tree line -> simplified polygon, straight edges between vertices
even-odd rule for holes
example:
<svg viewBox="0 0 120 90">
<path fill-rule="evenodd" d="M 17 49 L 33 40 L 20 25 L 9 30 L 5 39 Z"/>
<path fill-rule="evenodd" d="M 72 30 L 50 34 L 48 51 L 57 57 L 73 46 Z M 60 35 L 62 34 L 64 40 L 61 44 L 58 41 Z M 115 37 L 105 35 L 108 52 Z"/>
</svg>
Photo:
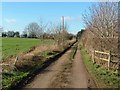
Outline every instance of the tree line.
<svg viewBox="0 0 120 90">
<path fill-rule="evenodd" d="M 41 21 L 40 20 L 40 24 L 39 24 L 36 22 L 32 22 L 25 26 L 25 28 L 23 32 L 22 33 L 21 35 L 20 32 L 16 31 L 17 32 L 13 31 L 2 32 L 2 37 L 14 37 L 29 38 L 36 38 L 49 39 L 53 39 L 58 38 L 58 36 L 62 33 L 62 34 L 66 34 L 66 37 L 69 39 L 71 39 L 75 36 L 73 34 L 69 34 L 67 31 L 67 30 L 68 29 L 66 25 L 63 31 L 65 32 L 62 32 L 62 31 L 61 24 L 59 23 L 56 25 L 52 23 L 46 24 Z"/>
<path fill-rule="evenodd" d="M 7 31 L 9 32 L 2 32 L 2 37 L 20 37 L 20 33 L 17 31 L 18 32 L 11 31 Z"/>
<path fill-rule="evenodd" d="M 74 35 L 70 33 L 68 33 L 68 26 L 66 22 L 65 23 L 61 22 L 55 23 L 57 22 L 53 23 L 51 22 L 47 23 L 44 23 L 41 19 L 39 23 L 39 24 L 36 22 L 32 22 L 25 26 L 24 30 L 20 36 L 20 33 L 18 32 L 10 31 L 6 32 L 2 32 L 2 37 L 14 37 L 29 38 L 34 38 L 47 39 L 51 39 L 55 40 L 56 44 L 61 48 L 61 50 L 66 48 L 70 43 L 70 40 L 74 41 L 75 35 Z M 63 18 L 62 22 L 64 20 L 64 16 Z"/>
</svg>

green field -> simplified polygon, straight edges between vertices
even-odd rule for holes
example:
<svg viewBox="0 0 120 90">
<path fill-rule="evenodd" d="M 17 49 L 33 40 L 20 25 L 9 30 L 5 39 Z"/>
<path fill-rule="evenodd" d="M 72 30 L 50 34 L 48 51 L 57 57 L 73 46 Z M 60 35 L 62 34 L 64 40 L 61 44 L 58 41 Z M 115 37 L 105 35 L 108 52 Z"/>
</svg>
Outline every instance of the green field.
<svg viewBox="0 0 120 90">
<path fill-rule="evenodd" d="M 27 52 L 25 51 L 29 50 L 30 47 L 35 46 L 46 44 L 52 44 L 55 42 L 53 40 L 49 40 L 37 39 L 23 38 L 2 38 L 2 58 L 5 59 L 13 55 L 14 56 L 15 56 L 23 52 Z"/>
</svg>

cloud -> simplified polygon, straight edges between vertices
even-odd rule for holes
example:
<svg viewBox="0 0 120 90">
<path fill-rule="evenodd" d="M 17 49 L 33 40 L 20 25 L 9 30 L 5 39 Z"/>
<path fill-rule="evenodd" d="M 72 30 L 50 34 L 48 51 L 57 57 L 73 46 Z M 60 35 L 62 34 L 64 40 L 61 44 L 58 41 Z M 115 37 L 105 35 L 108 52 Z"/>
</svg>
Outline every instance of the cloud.
<svg viewBox="0 0 120 90">
<path fill-rule="evenodd" d="M 70 16 L 66 16 L 64 17 L 66 21 L 70 21 L 74 20 L 74 18 Z"/>
<path fill-rule="evenodd" d="M 16 19 L 5 19 L 5 23 L 6 22 L 10 24 L 16 23 Z"/>
<path fill-rule="evenodd" d="M 77 20 L 81 20 L 82 18 L 82 16 L 79 16 L 75 19 Z"/>
</svg>

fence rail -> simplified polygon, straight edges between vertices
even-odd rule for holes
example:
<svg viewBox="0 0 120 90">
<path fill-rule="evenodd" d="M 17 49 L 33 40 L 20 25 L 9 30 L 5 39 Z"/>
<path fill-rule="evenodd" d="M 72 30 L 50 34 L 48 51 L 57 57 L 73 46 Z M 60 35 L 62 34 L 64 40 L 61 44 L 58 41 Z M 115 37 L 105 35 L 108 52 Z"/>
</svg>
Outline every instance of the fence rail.
<svg viewBox="0 0 120 90">
<path fill-rule="evenodd" d="M 98 53 L 105 54 L 109 55 L 109 52 L 108 52 L 96 51 L 95 49 L 95 53 Z"/>
</svg>

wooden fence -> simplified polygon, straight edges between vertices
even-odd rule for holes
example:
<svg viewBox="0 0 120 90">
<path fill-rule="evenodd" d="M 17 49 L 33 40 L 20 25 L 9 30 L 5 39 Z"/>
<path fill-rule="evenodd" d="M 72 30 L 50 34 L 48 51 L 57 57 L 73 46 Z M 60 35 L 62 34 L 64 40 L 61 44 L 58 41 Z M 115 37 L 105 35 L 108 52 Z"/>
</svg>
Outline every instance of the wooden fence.
<svg viewBox="0 0 120 90">
<path fill-rule="evenodd" d="M 111 57 L 113 56 L 120 55 L 118 54 L 114 54 L 110 52 L 112 51 L 106 52 L 105 52 L 94 50 L 92 57 L 93 55 L 93 63 L 97 62 L 94 60 L 97 59 L 102 60 L 107 62 L 107 67 L 109 71 L 110 68 L 110 63 L 114 61 L 111 61 Z M 102 57 L 98 56 L 100 57 L 96 56 L 96 54 L 100 54 L 108 56 L 107 57 L 107 58 Z M 114 63 L 116 63 L 115 61 Z"/>
</svg>

